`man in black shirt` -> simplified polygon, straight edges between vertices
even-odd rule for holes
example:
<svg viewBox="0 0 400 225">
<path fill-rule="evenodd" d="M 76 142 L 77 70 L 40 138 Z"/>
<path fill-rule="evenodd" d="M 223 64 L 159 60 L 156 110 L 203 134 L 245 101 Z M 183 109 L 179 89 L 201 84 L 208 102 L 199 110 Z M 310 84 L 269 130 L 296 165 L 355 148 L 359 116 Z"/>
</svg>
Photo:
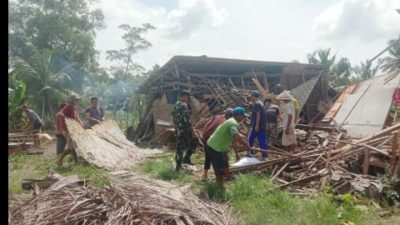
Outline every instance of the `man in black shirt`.
<svg viewBox="0 0 400 225">
<path fill-rule="evenodd" d="M 279 107 L 273 104 L 272 103 L 271 98 L 269 98 L 265 100 L 265 108 L 266 120 L 266 124 L 267 140 L 274 145 L 278 144 L 277 143 L 278 137 L 277 127 L 277 123 L 279 119 L 279 113 L 280 115 Z"/>
<path fill-rule="evenodd" d="M 257 138 L 259 143 L 260 148 L 267 151 L 267 147 L 268 143 L 266 139 L 265 130 L 266 128 L 265 111 L 263 102 L 259 99 L 260 95 L 258 91 L 254 90 L 251 94 L 251 100 L 253 103 L 253 107 L 251 117 L 250 128 L 248 138 L 248 142 L 251 147 L 253 146 L 255 138 Z M 266 152 L 262 152 L 263 159 L 268 157 L 268 155 Z"/>
</svg>

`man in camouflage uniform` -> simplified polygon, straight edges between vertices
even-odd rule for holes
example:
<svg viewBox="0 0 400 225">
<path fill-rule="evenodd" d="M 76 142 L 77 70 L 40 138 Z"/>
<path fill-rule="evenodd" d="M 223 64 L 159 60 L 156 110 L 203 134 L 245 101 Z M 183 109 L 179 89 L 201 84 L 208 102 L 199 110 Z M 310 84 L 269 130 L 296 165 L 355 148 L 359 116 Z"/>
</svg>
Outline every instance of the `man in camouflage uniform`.
<svg viewBox="0 0 400 225">
<path fill-rule="evenodd" d="M 196 136 L 193 129 L 191 122 L 191 109 L 189 103 L 189 93 L 186 91 L 181 91 L 180 95 L 180 99 L 176 102 L 171 113 L 173 118 L 177 140 L 176 158 L 176 171 L 179 171 L 181 169 L 182 163 L 189 164 L 193 165 L 190 158 L 196 146 L 195 138 Z M 183 152 L 186 148 L 186 153 L 184 157 Z"/>
</svg>

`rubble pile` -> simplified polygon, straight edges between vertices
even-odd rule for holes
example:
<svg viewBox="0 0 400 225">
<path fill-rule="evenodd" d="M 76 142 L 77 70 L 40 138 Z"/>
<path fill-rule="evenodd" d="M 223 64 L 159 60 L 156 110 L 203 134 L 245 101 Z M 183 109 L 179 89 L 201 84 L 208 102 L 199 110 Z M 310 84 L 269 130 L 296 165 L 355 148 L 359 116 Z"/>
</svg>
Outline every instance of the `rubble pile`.
<svg viewBox="0 0 400 225">
<path fill-rule="evenodd" d="M 297 149 L 297 153 L 292 155 L 276 147 L 271 147 L 269 160 L 249 165 L 229 168 L 231 173 L 238 173 L 247 171 L 256 172 L 266 171 L 271 173 L 271 180 L 279 184 L 278 188 L 284 188 L 291 187 L 293 192 L 302 195 L 313 194 L 328 184 L 333 188 L 333 192 L 337 194 L 358 192 L 359 193 L 367 193 L 377 191 L 382 191 L 382 186 L 379 181 L 377 175 L 379 173 L 386 173 L 397 176 L 400 176 L 400 160 L 398 160 L 400 143 L 400 123 L 387 128 L 372 136 L 356 140 L 346 140 L 346 133 L 335 127 L 310 127 L 305 135 L 301 135 L 300 139 L 303 138 Z M 260 148 L 255 150 L 263 151 Z"/>
</svg>

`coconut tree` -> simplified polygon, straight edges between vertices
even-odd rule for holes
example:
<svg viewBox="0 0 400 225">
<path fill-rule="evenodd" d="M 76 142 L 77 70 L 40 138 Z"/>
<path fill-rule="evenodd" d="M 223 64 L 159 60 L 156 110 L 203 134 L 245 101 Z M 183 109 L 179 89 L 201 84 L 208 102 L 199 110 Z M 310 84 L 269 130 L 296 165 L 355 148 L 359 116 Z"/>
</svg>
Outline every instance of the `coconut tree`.
<svg viewBox="0 0 400 225">
<path fill-rule="evenodd" d="M 335 87 L 346 85 L 350 83 L 349 79 L 351 72 L 351 65 L 348 59 L 344 57 L 340 58 L 336 63 L 336 54 L 332 55 L 331 52 L 331 48 L 325 49 L 320 49 L 308 54 L 307 55 L 308 62 L 311 64 L 318 64 L 322 65 L 324 71 L 329 75 L 330 79 L 330 84 Z"/>
<path fill-rule="evenodd" d="M 319 49 L 311 53 L 307 54 L 307 58 L 310 64 L 321 64 L 326 72 L 330 72 L 335 63 L 336 57 L 336 55 L 331 56 L 331 49 L 329 48 L 325 49 Z"/>
<path fill-rule="evenodd" d="M 40 105 L 42 118 L 46 121 L 52 120 L 54 115 L 53 109 L 55 106 L 53 100 L 65 97 L 69 94 L 69 90 L 67 88 L 70 84 L 71 78 L 65 71 L 69 68 L 65 67 L 60 69 L 55 66 L 55 56 L 56 54 L 54 50 L 45 49 L 40 51 L 31 45 L 32 55 L 29 59 L 25 59 L 18 57 L 11 59 L 14 68 L 14 72 L 18 78 L 24 81 L 27 85 L 27 93 L 32 101 Z M 72 67 L 71 63 L 68 67 Z"/>
<path fill-rule="evenodd" d="M 400 37 L 399 39 L 391 40 L 389 42 L 389 46 L 388 53 L 389 51 L 389 56 L 385 57 L 381 60 L 382 64 L 381 67 L 382 71 L 390 73 L 399 73 L 400 71 Z"/>
<path fill-rule="evenodd" d="M 371 78 L 376 75 L 377 71 L 378 73 L 379 65 L 381 64 L 377 63 L 379 64 L 375 66 L 372 66 L 372 62 L 369 60 L 364 61 L 366 62 L 362 62 L 361 61 L 360 66 L 356 66 L 353 70 L 358 76 L 357 79 L 360 80 L 366 80 Z"/>
</svg>

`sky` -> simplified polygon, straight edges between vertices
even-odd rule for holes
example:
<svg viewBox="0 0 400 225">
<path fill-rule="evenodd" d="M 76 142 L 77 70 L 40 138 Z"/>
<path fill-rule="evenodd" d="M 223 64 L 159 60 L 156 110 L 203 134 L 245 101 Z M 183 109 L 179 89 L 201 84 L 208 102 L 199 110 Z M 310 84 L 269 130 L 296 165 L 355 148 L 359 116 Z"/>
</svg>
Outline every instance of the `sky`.
<svg viewBox="0 0 400 225">
<path fill-rule="evenodd" d="M 321 48 L 328 48 L 339 57 L 347 57 L 353 65 L 358 65 L 362 61 L 372 58 L 387 46 L 387 41 L 400 36 L 400 15 L 395 9 L 400 9 L 400 0 L 99 0 L 97 6 L 102 9 L 105 16 L 106 28 L 98 32 L 96 39 L 96 47 L 100 52 L 100 65 L 105 66 L 111 65 L 105 56 L 106 51 L 124 48 L 124 43 L 121 38 L 123 31 L 117 27 L 121 24 L 128 24 L 132 26 L 139 26 L 144 23 L 150 23 L 157 28 L 143 36 L 154 45 L 149 49 L 136 55 L 134 60 L 149 70 L 155 63 L 161 66 L 175 55 L 187 55 L 196 56 L 205 55 L 212 57 L 288 62 L 295 60 L 306 63 L 306 55 L 316 49 Z"/>
</svg>

